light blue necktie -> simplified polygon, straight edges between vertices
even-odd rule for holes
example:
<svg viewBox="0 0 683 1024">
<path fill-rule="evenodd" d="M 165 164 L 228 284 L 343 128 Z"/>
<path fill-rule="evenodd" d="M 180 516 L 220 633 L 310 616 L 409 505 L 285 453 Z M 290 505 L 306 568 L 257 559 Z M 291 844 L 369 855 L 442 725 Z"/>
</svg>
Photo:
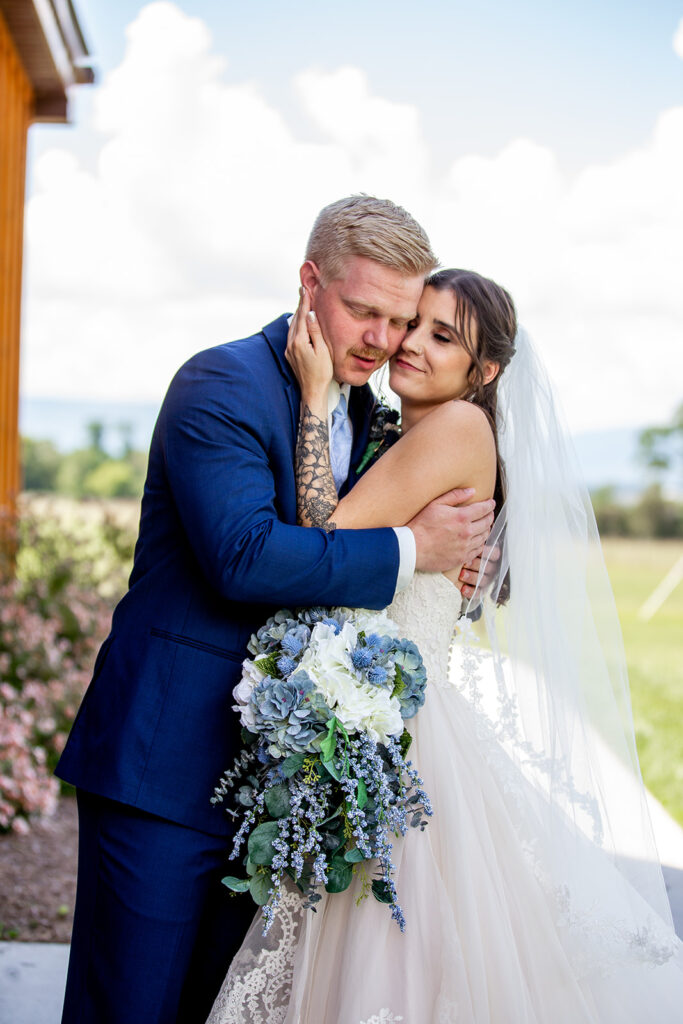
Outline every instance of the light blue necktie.
<svg viewBox="0 0 683 1024">
<path fill-rule="evenodd" d="M 352 442 L 352 433 L 351 426 L 347 411 L 347 404 L 345 395 L 341 393 L 338 403 L 332 413 L 330 439 L 330 457 L 332 472 L 338 493 L 348 476 Z"/>
</svg>

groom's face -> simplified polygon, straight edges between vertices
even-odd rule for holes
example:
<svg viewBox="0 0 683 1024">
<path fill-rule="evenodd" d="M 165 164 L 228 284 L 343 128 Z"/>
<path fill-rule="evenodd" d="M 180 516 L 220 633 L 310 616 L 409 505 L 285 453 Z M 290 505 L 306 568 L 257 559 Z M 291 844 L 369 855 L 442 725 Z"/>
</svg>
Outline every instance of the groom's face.
<svg viewBox="0 0 683 1024">
<path fill-rule="evenodd" d="M 323 285 L 318 267 L 309 260 L 301 268 L 301 283 L 308 289 L 321 329 L 332 355 L 335 380 L 357 386 L 366 383 L 372 373 L 395 353 L 403 340 L 409 323 L 416 315 L 418 302 L 424 286 L 423 275 L 407 277 L 400 272 L 365 257 L 356 256 L 348 259 L 340 277 Z"/>
</svg>

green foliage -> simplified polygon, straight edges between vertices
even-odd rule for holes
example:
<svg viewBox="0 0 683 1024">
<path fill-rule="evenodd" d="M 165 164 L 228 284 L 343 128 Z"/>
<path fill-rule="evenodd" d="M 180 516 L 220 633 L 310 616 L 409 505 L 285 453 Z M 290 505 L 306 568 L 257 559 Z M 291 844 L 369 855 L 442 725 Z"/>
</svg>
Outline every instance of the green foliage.
<svg viewBox="0 0 683 1024">
<path fill-rule="evenodd" d="M 326 890 L 330 893 L 337 893 L 345 891 L 350 885 L 353 875 L 353 866 L 342 856 L 334 856 L 327 871 L 328 880 L 325 886 Z"/>
<path fill-rule="evenodd" d="M 683 633 L 683 583 L 679 585 L 649 622 L 638 618 L 638 611 L 659 583 L 683 553 L 683 545 L 680 541 L 608 540 L 604 546 L 606 561 L 617 604 L 624 637 L 638 750 L 645 783 L 674 818 L 683 826 L 683 661 L 680 655 L 680 638 Z"/>
<path fill-rule="evenodd" d="M 634 536 L 661 538 L 674 538 L 683 536 L 683 505 L 663 497 L 661 485 L 653 483 L 641 496 L 633 511 L 631 519 L 633 528 L 632 532 Z"/>
<path fill-rule="evenodd" d="M 666 470 L 678 459 L 683 470 L 683 403 L 680 403 L 668 424 L 650 427 L 641 432 L 639 438 L 639 453 L 642 461 L 651 468 L 657 470 Z"/>
<path fill-rule="evenodd" d="M 59 452 L 52 442 L 22 438 L 22 470 L 25 490 L 54 492 L 75 498 L 94 497 L 102 499 L 120 497 L 141 497 L 144 485 L 147 459 L 145 453 L 133 451 L 130 446 L 129 435 L 122 426 L 124 444 L 122 455 L 118 458 L 111 457 L 102 446 L 103 425 L 95 422 L 89 425 L 90 446 L 64 454 Z"/>
<path fill-rule="evenodd" d="M 250 884 L 248 879 L 239 879 L 233 876 L 227 876 L 221 879 L 222 884 L 233 891 L 240 892 L 245 892 L 249 889 Z"/>
<path fill-rule="evenodd" d="M 646 489 L 635 503 L 625 504 L 617 500 L 614 487 L 604 487 L 593 492 L 591 496 L 597 523 L 601 536 L 672 538 L 683 537 L 683 504 L 664 497 L 660 483 L 655 483 Z"/>
<path fill-rule="evenodd" d="M 268 812 L 272 817 L 277 819 L 285 817 L 290 813 L 290 800 L 288 787 L 283 784 L 279 784 L 268 790 L 265 797 L 265 801 Z"/>
<path fill-rule="evenodd" d="M 89 496 L 103 498 L 128 497 L 136 497 L 141 495 L 144 484 L 144 466 L 140 469 L 132 457 L 126 460 L 120 459 L 106 459 L 89 472 L 81 482 L 80 487 L 82 496 Z"/>
<path fill-rule="evenodd" d="M 255 903 L 259 906 L 263 906 L 268 902 L 270 889 L 272 885 L 270 873 L 259 872 L 252 876 L 249 882 L 249 891 Z"/>
<path fill-rule="evenodd" d="M 60 464 L 63 457 L 51 441 L 21 438 L 22 485 L 25 490 L 42 491 L 55 491 L 57 484 L 57 477 Z"/>
<path fill-rule="evenodd" d="M 289 756 L 282 762 L 282 772 L 285 778 L 291 778 L 302 768 L 307 756 L 306 753 L 296 753 Z"/>
<path fill-rule="evenodd" d="M 248 850 L 249 858 L 255 865 L 270 866 L 275 855 L 275 851 L 272 844 L 279 834 L 279 826 L 277 821 L 266 821 L 255 828 L 248 837 Z"/>
</svg>

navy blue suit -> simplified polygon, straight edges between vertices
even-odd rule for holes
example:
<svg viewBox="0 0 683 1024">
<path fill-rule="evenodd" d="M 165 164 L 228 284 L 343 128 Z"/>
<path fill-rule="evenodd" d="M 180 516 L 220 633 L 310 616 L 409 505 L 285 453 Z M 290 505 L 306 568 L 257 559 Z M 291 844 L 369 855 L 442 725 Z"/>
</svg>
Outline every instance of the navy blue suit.
<svg viewBox="0 0 683 1024">
<path fill-rule="evenodd" d="M 198 983 L 190 983 L 190 958 L 201 961 L 214 954 L 216 985 L 252 916 L 253 907 L 243 898 L 230 901 L 219 883 L 231 825 L 227 815 L 210 803 L 214 785 L 239 748 L 239 724 L 230 699 L 249 637 L 275 608 L 322 604 L 382 608 L 392 601 L 398 570 L 398 543 L 392 529 L 326 532 L 297 527 L 294 460 L 300 393 L 284 354 L 288 320 L 284 315 L 254 336 L 201 352 L 181 368 L 170 386 L 153 434 L 135 561 L 128 591 L 115 610 L 111 632 L 98 655 L 93 677 L 56 772 L 81 790 L 81 840 L 78 895 L 65 1022 L 202 1021 Z M 168 942 L 173 945 L 174 966 L 162 994 L 152 995 L 152 977 L 139 993 L 123 952 L 92 951 L 93 931 L 113 934 L 125 928 L 152 975 L 162 973 L 155 963 L 169 963 Z M 137 835 L 152 859 L 150 868 L 158 879 L 160 906 L 138 910 L 147 899 L 141 888 L 126 896 L 127 879 L 144 856 L 134 849 Z M 354 429 L 352 468 L 364 452 L 373 400 L 370 388 L 352 389 L 349 409 Z M 150 920 L 156 930 L 159 916 L 182 922 L 183 939 L 144 938 Z M 114 997 L 101 991 L 107 962 L 115 965 L 117 998 L 126 987 L 125 1009 L 102 1010 Z M 198 858 L 206 866 L 206 881 L 188 905 L 188 892 L 196 881 L 186 876 Z M 219 909 L 216 922 L 199 924 L 207 908 Z M 115 869 L 107 859 L 113 848 L 122 853 Z M 209 1007 L 216 991 L 204 992 Z"/>
</svg>

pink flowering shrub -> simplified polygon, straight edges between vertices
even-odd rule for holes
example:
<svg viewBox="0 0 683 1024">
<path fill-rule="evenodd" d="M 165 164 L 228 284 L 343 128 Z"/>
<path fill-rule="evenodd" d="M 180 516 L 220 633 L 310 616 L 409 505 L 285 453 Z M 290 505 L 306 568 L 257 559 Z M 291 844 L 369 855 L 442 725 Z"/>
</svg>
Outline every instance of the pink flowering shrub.
<svg viewBox="0 0 683 1024">
<path fill-rule="evenodd" d="M 108 520 L 97 527 L 97 536 L 85 538 L 53 521 L 47 523 L 29 519 L 22 520 L 15 578 L 6 573 L 0 579 L 0 830 L 27 831 L 30 816 L 50 813 L 55 807 L 60 785 L 52 774 L 90 677 L 97 650 L 109 631 L 112 607 L 125 585 L 127 564 L 132 548 L 132 539 Z"/>
</svg>

